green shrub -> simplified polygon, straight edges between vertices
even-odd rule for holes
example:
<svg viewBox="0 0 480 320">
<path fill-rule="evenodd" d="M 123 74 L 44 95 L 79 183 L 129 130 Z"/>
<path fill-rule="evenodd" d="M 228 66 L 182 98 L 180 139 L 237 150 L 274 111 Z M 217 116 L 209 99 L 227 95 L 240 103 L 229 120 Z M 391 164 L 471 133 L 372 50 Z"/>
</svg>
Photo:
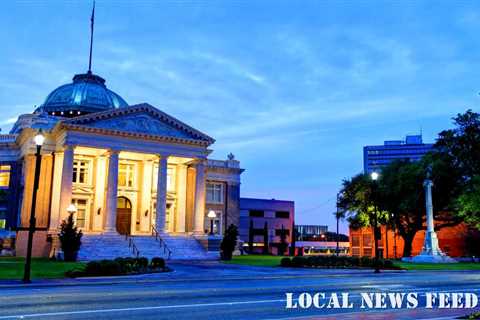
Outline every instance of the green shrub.
<svg viewBox="0 0 480 320">
<path fill-rule="evenodd" d="M 302 257 L 299 257 L 297 256 L 292 258 L 291 263 L 292 267 L 302 267 L 306 265 L 306 258 Z"/>
<path fill-rule="evenodd" d="M 151 267 L 155 269 L 161 268 L 162 269 L 166 268 L 165 267 L 165 260 L 163 258 L 159 257 L 153 257 L 151 261 Z"/>
<path fill-rule="evenodd" d="M 298 256 L 291 259 L 286 258 L 282 259 L 280 265 L 287 267 L 316 267 L 339 268 L 366 267 L 371 268 L 375 267 L 375 259 L 370 257 L 359 257 L 341 256 L 332 255 L 328 256 L 312 256 L 304 257 Z M 379 259 L 379 268 L 395 269 L 396 268 L 393 262 L 390 260 Z"/>
<path fill-rule="evenodd" d="M 113 276 L 122 274 L 121 266 L 118 262 L 111 260 L 102 260 L 98 263 L 100 263 L 101 273 L 101 275 L 108 276 Z"/>
<path fill-rule="evenodd" d="M 98 276 L 102 274 L 102 271 L 101 266 L 99 261 L 92 261 L 88 262 L 85 268 L 85 274 L 89 276 Z"/>
<path fill-rule="evenodd" d="M 78 252 L 81 246 L 81 239 L 83 235 L 81 230 L 78 230 L 74 223 L 73 214 L 70 214 L 67 219 L 62 221 L 60 228 L 60 233 L 58 234 L 61 245 L 62 250 L 64 254 L 64 261 L 76 261 Z"/>
<path fill-rule="evenodd" d="M 292 266 L 291 259 L 287 257 L 280 259 L 280 265 L 283 267 L 290 267 Z"/>
<path fill-rule="evenodd" d="M 389 260 L 384 260 L 384 268 L 390 268 L 388 269 L 394 268 L 394 264 L 393 261 Z"/>
<path fill-rule="evenodd" d="M 137 268 L 136 272 L 137 271 L 144 270 L 148 267 L 149 262 L 148 258 L 144 257 L 140 257 L 135 259 L 135 264 Z"/>
<path fill-rule="evenodd" d="M 224 260 L 230 260 L 232 259 L 232 255 L 237 245 L 238 231 L 237 227 L 235 225 L 231 224 L 227 229 L 224 234 L 220 247 L 221 253 L 221 259 Z"/>
</svg>

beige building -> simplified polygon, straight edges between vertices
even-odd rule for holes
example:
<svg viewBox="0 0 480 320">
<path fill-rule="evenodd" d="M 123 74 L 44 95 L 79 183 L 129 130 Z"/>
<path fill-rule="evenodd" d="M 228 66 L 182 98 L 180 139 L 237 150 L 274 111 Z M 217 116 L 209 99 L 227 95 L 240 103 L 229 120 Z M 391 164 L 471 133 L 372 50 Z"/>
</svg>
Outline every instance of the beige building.
<svg viewBox="0 0 480 320">
<path fill-rule="evenodd" d="M 103 78 L 89 72 L 74 76 L 73 82 L 57 88 L 47 97 L 46 101 L 31 114 L 21 115 L 9 134 L 0 135 L 0 164 L 8 176 L 5 188 L 9 200 L 0 219 L 4 234 L 15 234 L 17 255 L 24 255 L 30 214 L 35 165 L 35 146 L 33 138 L 41 129 L 46 138 L 41 151 L 42 157 L 39 188 L 36 205 L 36 230 L 34 240 L 34 256 L 47 256 L 58 251 L 56 237 L 60 223 L 68 216 L 67 208 L 74 204 L 76 225 L 85 233 L 80 257 L 87 259 L 133 254 L 136 249 L 141 255 L 158 256 L 170 254 L 177 259 L 209 256 L 200 243 L 204 243 L 211 224 L 206 212 L 213 210 L 216 214 L 214 221 L 214 233 L 220 236 L 228 224 L 239 224 L 239 192 L 241 169 L 238 161 L 231 155 L 225 160 L 208 160 L 214 139 L 148 104 L 129 105 L 117 94 L 107 88 Z"/>
</svg>

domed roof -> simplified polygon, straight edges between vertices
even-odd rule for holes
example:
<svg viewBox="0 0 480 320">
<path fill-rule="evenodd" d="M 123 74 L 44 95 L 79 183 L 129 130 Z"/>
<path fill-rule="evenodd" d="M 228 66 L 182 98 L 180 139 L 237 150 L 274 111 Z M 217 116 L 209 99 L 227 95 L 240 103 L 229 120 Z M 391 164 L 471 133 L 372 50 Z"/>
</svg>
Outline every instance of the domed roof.
<svg viewBox="0 0 480 320">
<path fill-rule="evenodd" d="M 124 107 L 128 106 L 125 100 L 105 86 L 105 80 L 99 76 L 89 73 L 75 75 L 72 83 L 63 85 L 57 88 L 48 95 L 44 103 L 39 107 L 42 111 L 52 115 L 64 116 L 69 117 L 89 113 Z"/>
</svg>

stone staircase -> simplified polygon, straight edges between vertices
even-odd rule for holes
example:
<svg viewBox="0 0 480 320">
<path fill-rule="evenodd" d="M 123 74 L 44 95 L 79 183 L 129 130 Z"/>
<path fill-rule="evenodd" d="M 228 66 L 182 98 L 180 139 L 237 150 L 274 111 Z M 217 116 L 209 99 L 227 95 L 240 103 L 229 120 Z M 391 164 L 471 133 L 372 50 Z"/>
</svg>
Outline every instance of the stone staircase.
<svg viewBox="0 0 480 320">
<path fill-rule="evenodd" d="M 194 237 L 185 235 L 174 235 L 162 234 L 161 237 L 166 244 L 166 245 L 171 252 L 170 260 L 213 260 L 218 259 L 219 256 L 218 252 L 208 252 Z M 168 259 L 168 253 L 160 243 L 154 236 L 132 236 L 137 247 L 140 252 L 140 256 L 144 256 L 150 259 L 156 256 Z"/>
<path fill-rule="evenodd" d="M 119 235 L 83 235 L 82 240 L 82 244 L 78 256 L 78 260 L 90 260 L 113 259 L 117 257 L 133 257 L 133 253 L 132 248 L 129 248 L 128 242 L 125 238 L 125 236 Z"/>
<path fill-rule="evenodd" d="M 78 257 L 79 260 L 90 260 L 113 259 L 117 257 L 134 257 L 133 250 L 129 246 L 129 242 L 123 235 L 83 235 L 82 240 L 82 245 Z M 170 251 L 171 251 L 170 260 L 215 260 L 219 258 L 219 252 L 208 252 L 194 237 L 186 235 L 174 235 L 162 234 L 161 237 Z M 130 236 L 139 252 L 139 256 L 146 257 L 150 259 L 154 257 L 161 257 L 165 259 L 169 258 L 168 252 L 154 236 Z"/>
</svg>

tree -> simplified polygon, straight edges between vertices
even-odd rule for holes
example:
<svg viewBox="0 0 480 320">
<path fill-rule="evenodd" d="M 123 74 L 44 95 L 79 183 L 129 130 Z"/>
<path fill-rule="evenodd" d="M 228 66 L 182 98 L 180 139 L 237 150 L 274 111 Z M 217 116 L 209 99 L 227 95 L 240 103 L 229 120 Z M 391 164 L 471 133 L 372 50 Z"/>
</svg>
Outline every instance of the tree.
<svg viewBox="0 0 480 320">
<path fill-rule="evenodd" d="M 386 214 L 379 209 L 378 187 L 376 181 L 373 181 L 368 175 L 362 174 L 358 174 L 350 180 L 344 180 L 342 189 L 338 197 L 338 203 L 339 211 L 343 212 L 343 216 L 347 216 L 351 226 L 355 228 L 364 227 L 368 226 L 373 228 L 375 256 L 376 260 L 376 267 L 375 271 L 378 272 L 378 263 L 379 255 L 378 251 L 379 229 L 379 225 L 386 220 Z"/>
<path fill-rule="evenodd" d="M 236 226 L 232 224 L 231 224 L 226 230 L 220 246 L 221 252 L 221 259 L 224 260 L 230 260 L 232 259 L 233 251 L 235 250 L 237 243 L 238 234 L 238 230 Z"/>
<path fill-rule="evenodd" d="M 295 224 L 293 221 L 292 226 L 291 240 L 290 247 L 290 256 L 295 256 L 296 248 L 296 242 L 297 234 L 295 226 Z"/>
<path fill-rule="evenodd" d="M 434 186 L 432 192 L 435 221 L 437 229 L 458 224 L 459 220 L 451 214 L 451 205 L 457 191 L 454 186 L 457 185 L 457 174 L 439 154 L 433 153 L 425 156 L 420 162 L 398 161 L 393 162 L 382 170 L 382 176 L 380 180 L 380 206 L 382 210 L 388 213 L 389 218 L 386 222 L 391 227 L 395 228 L 404 241 L 404 257 L 411 256 L 413 239 L 418 231 L 424 229 L 426 218 L 424 183 L 427 167 L 431 167 Z"/>
<path fill-rule="evenodd" d="M 344 186 L 341 192 L 339 203 L 340 209 L 339 214 L 341 218 L 346 216 L 352 228 L 358 228 L 368 226 L 373 226 L 375 216 L 372 207 L 375 202 L 378 207 L 378 222 L 383 225 L 394 226 L 404 241 L 404 249 L 403 256 L 407 257 L 411 255 L 413 239 L 418 231 L 424 229 L 426 219 L 424 183 L 427 167 L 431 167 L 434 186 L 432 190 L 434 213 L 437 229 L 458 224 L 461 220 L 452 213 L 454 200 L 459 191 L 458 184 L 459 174 L 441 154 L 433 153 L 426 155 L 420 162 L 395 161 L 383 168 L 378 181 L 378 189 L 375 193 L 376 199 L 372 199 L 370 180 L 368 176 L 358 175 L 351 179 L 344 182 Z"/>
<path fill-rule="evenodd" d="M 263 233 L 264 239 L 263 254 L 269 254 L 269 243 L 268 230 L 268 226 L 267 222 L 265 222 L 264 227 Z"/>
<path fill-rule="evenodd" d="M 471 110 L 467 110 L 464 114 L 458 114 L 453 120 L 455 127 L 454 129 L 445 130 L 441 132 L 435 146 L 446 160 L 460 173 L 462 190 L 455 199 L 455 204 L 457 215 L 466 222 L 480 229 L 480 198 L 479 194 L 480 188 L 480 114 L 476 113 Z"/>
<path fill-rule="evenodd" d="M 78 230 L 74 223 L 73 214 L 70 214 L 67 219 L 62 221 L 60 228 L 59 238 L 64 256 L 64 261 L 76 261 L 78 252 L 81 246 L 81 239 L 83 235 L 81 230 Z"/>
<path fill-rule="evenodd" d="M 254 232 L 253 220 L 250 220 L 249 231 L 249 238 L 248 243 L 249 253 L 251 254 L 253 253 L 253 249 L 254 235 L 255 235 Z"/>
<path fill-rule="evenodd" d="M 280 242 L 278 246 L 278 255 L 284 255 L 288 247 L 287 236 L 287 230 L 285 229 L 283 224 L 282 224 L 280 236 Z"/>
</svg>

